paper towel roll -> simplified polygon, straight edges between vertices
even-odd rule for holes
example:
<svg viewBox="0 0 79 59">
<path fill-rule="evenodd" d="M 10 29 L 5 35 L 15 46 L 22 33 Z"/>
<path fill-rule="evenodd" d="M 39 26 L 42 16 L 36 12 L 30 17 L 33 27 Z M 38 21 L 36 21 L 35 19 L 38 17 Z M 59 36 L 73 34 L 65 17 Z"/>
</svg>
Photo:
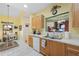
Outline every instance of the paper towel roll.
<svg viewBox="0 0 79 59">
<path fill-rule="evenodd" d="M 64 37 L 65 35 L 65 39 L 69 39 L 69 32 L 65 32 Z"/>
</svg>

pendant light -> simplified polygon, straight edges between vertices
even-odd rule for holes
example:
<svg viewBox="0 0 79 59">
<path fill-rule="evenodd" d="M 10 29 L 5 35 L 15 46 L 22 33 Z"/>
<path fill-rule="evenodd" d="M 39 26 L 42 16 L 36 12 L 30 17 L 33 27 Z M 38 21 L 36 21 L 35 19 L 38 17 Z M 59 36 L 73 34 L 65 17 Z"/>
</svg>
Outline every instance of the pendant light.
<svg viewBox="0 0 79 59">
<path fill-rule="evenodd" d="M 10 5 L 7 5 L 8 9 L 8 20 L 9 18 L 9 9 Z"/>
<path fill-rule="evenodd" d="M 11 6 L 7 5 L 8 11 L 8 22 L 6 23 L 9 23 L 9 7 Z M 9 44 L 8 43 L 8 39 L 7 42 L 7 48 Z M 9 25 L 8 24 L 8 26 L 9 26 Z"/>
</svg>

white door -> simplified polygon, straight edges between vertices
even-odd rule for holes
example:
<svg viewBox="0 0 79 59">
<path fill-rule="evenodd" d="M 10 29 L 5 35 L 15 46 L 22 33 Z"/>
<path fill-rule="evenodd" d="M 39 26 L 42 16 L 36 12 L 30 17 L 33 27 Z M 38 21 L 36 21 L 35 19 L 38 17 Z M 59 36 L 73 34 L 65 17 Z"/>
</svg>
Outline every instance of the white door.
<svg viewBox="0 0 79 59">
<path fill-rule="evenodd" d="M 27 27 L 23 26 L 23 40 L 26 41 L 26 39 L 28 44 L 28 40 L 29 32 L 29 27 Z"/>
</svg>

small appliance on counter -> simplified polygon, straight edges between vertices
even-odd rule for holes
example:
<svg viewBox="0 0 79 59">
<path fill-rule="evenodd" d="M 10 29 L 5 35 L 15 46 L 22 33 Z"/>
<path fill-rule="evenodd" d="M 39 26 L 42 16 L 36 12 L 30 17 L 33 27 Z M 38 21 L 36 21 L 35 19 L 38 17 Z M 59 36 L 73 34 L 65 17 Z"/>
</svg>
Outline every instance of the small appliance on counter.
<svg viewBox="0 0 79 59">
<path fill-rule="evenodd" d="M 34 29 L 33 31 L 33 35 L 34 34 L 40 35 L 42 33 L 38 30 Z"/>
<path fill-rule="evenodd" d="M 36 30 L 34 28 L 33 33 L 34 34 L 36 34 Z"/>
<path fill-rule="evenodd" d="M 37 33 L 35 34 L 40 35 L 41 34 L 40 30 L 37 30 Z"/>
</svg>

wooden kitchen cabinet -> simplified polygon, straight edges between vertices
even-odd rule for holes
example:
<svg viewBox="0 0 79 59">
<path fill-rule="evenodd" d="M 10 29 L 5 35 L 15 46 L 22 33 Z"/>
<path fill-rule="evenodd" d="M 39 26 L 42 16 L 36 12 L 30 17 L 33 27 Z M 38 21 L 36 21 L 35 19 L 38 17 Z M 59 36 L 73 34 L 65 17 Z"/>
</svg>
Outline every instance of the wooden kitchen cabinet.
<svg viewBox="0 0 79 59">
<path fill-rule="evenodd" d="M 37 21 L 36 23 L 36 17 L 32 17 L 32 28 L 36 28 L 37 27 L 36 25 Z"/>
<path fill-rule="evenodd" d="M 37 16 L 37 29 L 40 29 L 44 27 L 44 16 L 42 14 L 41 16 Z"/>
<path fill-rule="evenodd" d="M 38 16 L 36 16 L 32 17 L 32 28 L 36 29 L 40 29 L 44 27 L 44 16 L 42 15 Z"/>
<path fill-rule="evenodd" d="M 28 37 L 28 42 L 29 46 L 33 48 L 33 37 L 31 36 Z"/>
<path fill-rule="evenodd" d="M 67 43 L 66 48 L 66 55 L 69 56 L 79 56 L 79 47 L 78 46 L 68 45 Z"/>
<path fill-rule="evenodd" d="M 43 45 L 42 40 L 41 38 L 40 41 L 40 52 L 43 54 L 48 56 L 49 54 L 50 56 L 50 51 L 49 47 L 50 45 L 50 41 L 45 39 L 46 40 L 45 43 L 45 47 L 42 47 L 42 43 Z"/>
<path fill-rule="evenodd" d="M 74 3 L 72 6 L 72 26 L 75 27 L 79 27 L 79 3 Z"/>
<path fill-rule="evenodd" d="M 50 41 L 50 56 L 65 56 L 65 45 L 63 43 L 52 41 Z"/>
<path fill-rule="evenodd" d="M 45 40 L 47 41 L 46 44 L 45 48 L 43 47 L 42 47 L 41 43 L 42 45 L 42 40 L 41 38 L 40 45 L 40 52 L 45 55 L 52 56 L 65 56 L 65 45 L 62 43 L 49 40 Z"/>
</svg>

